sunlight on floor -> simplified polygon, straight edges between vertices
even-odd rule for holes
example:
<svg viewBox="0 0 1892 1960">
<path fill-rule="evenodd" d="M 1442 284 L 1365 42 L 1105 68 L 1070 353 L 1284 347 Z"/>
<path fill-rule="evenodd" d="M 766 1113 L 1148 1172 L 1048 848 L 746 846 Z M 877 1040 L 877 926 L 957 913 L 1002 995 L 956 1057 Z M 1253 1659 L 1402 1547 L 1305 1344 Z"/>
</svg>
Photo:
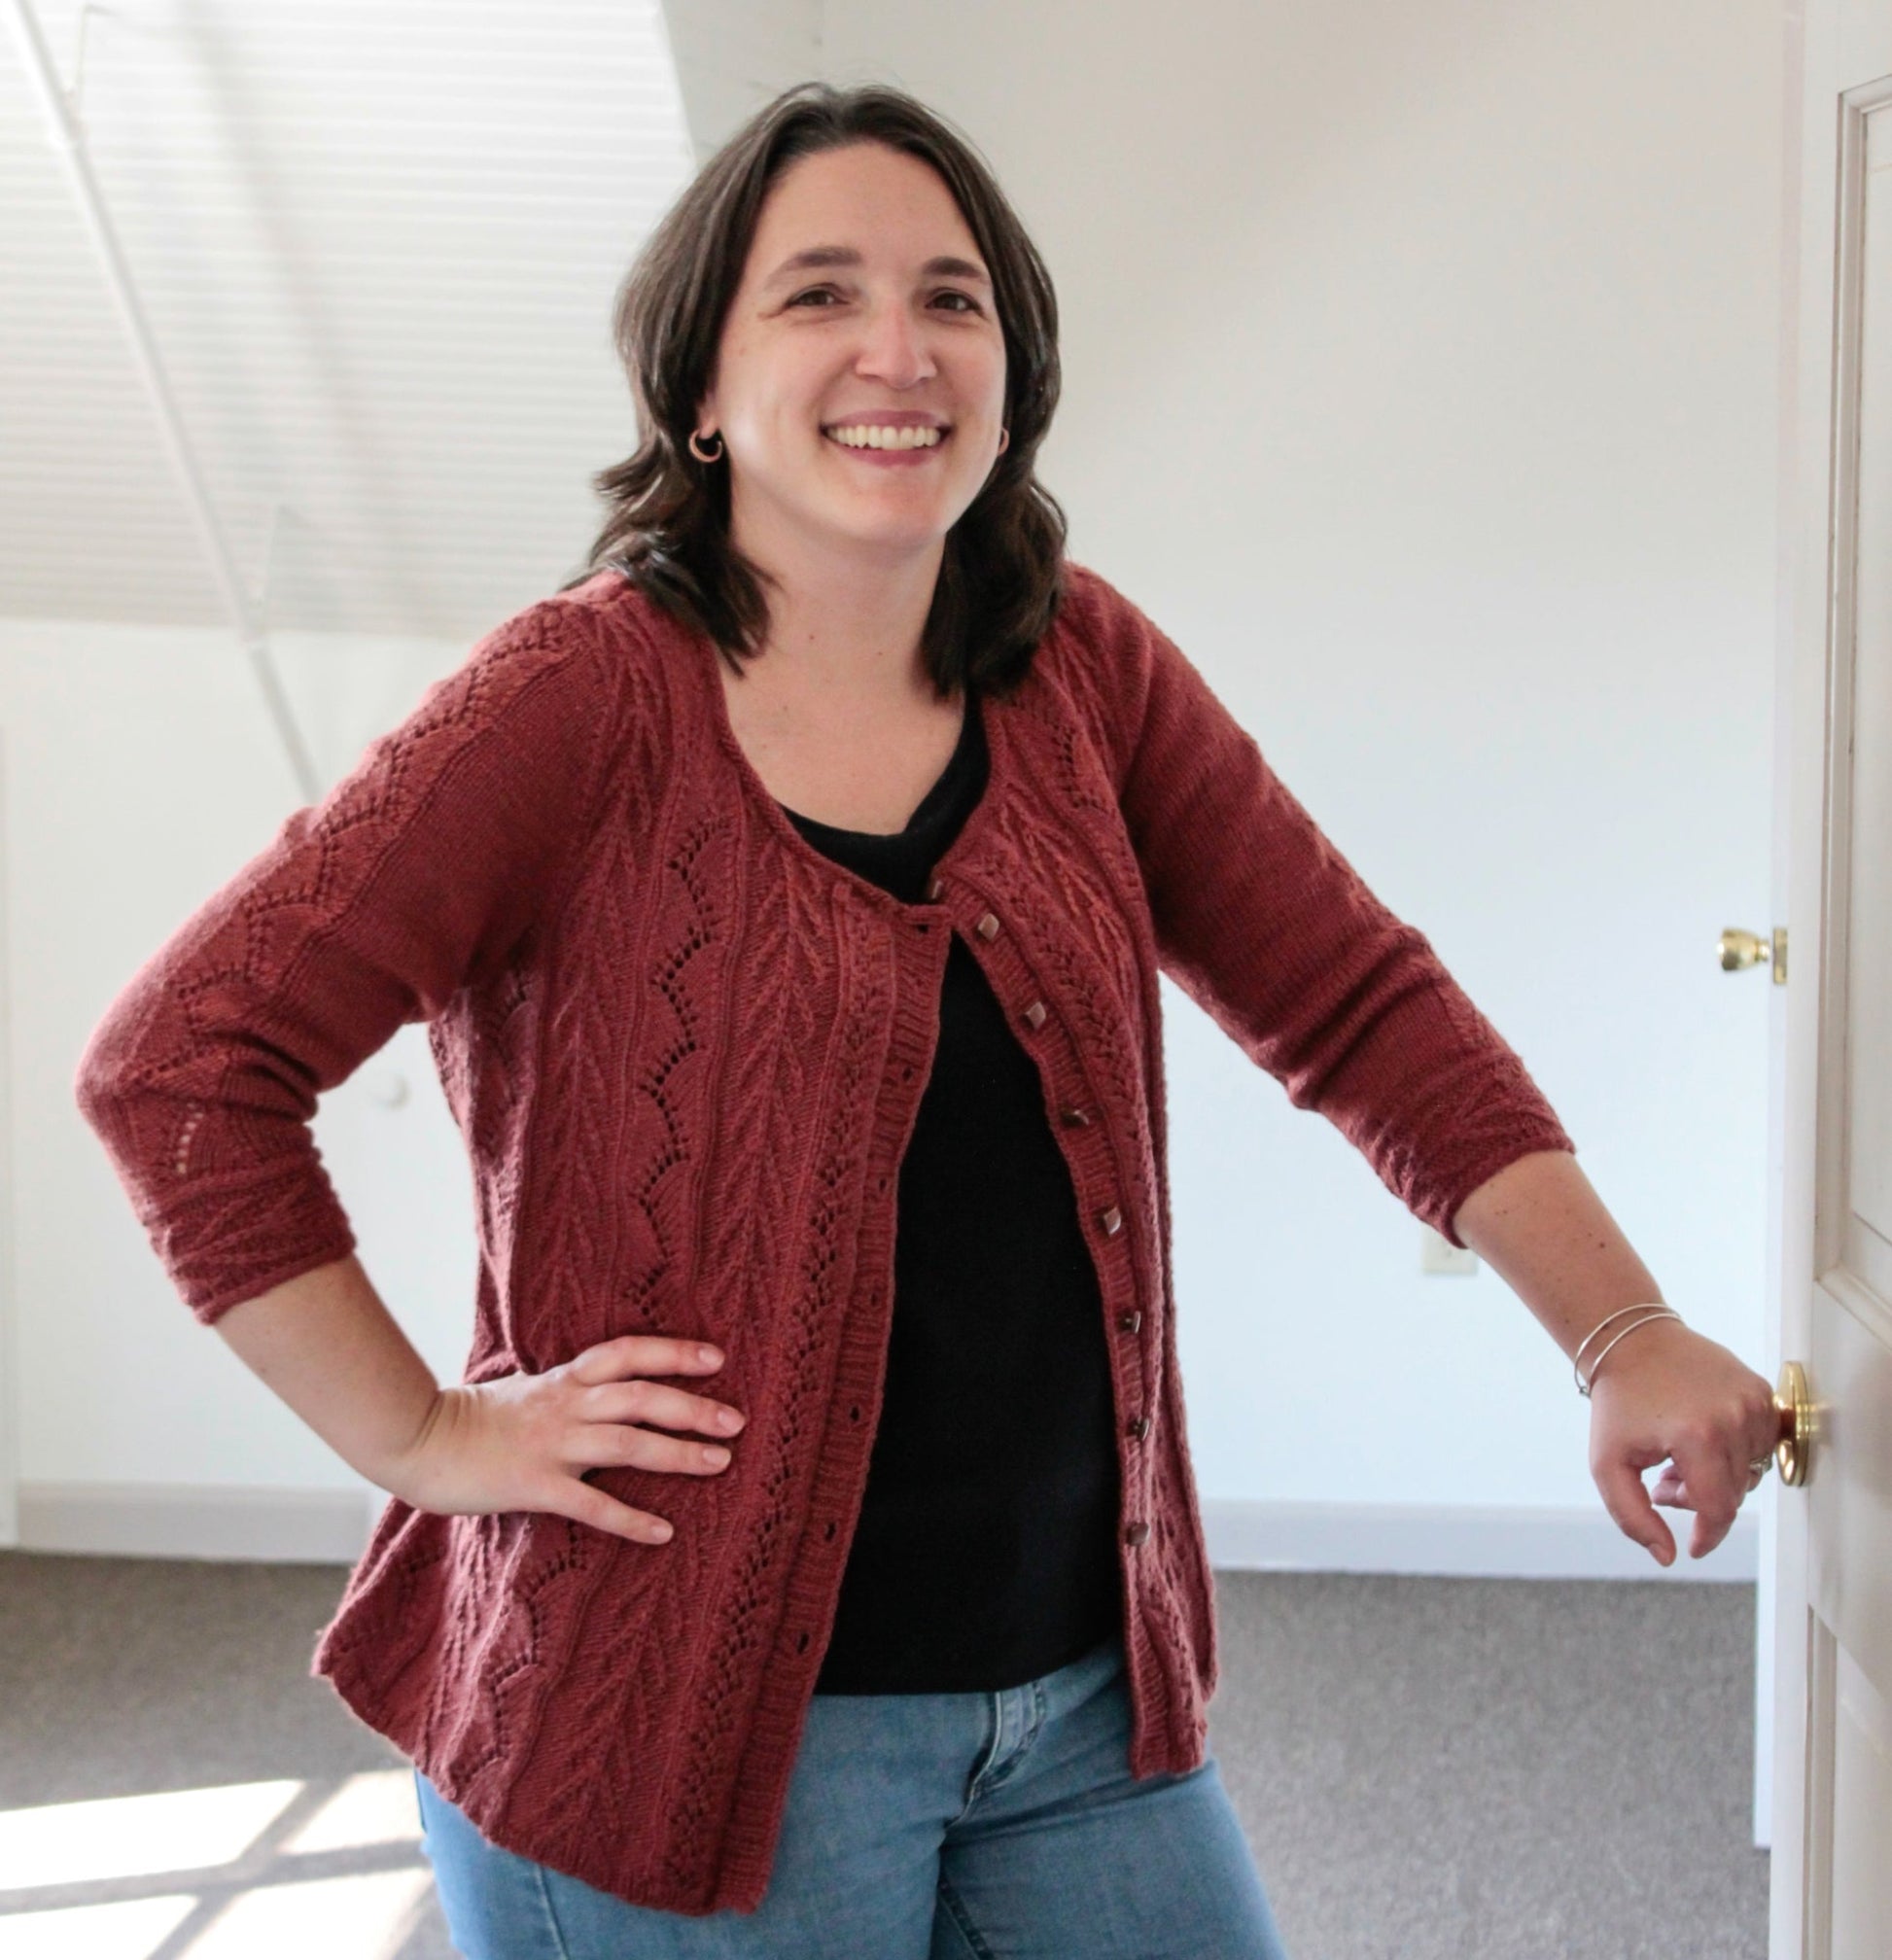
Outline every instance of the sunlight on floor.
<svg viewBox="0 0 1892 1960">
<path fill-rule="evenodd" d="M 240 1894 L 184 1951 L 192 1960 L 393 1960 L 431 1879 L 426 1872 L 408 1870 L 266 1886 Z"/>
<path fill-rule="evenodd" d="M 284 1780 L 62 1803 L 0 1813 L 0 1890 L 172 1872 L 226 1865 L 235 1860 L 304 1787 L 298 1780 Z"/>
<path fill-rule="evenodd" d="M 401 1768 L 348 1776 L 311 1808 L 310 1784 L 291 1779 L 44 1805 L 0 1812 L 0 1953 L 17 1960 L 143 1960 L 162 1946 L 168 1960 L 394 1960 L 427 1896 L 432 1877 L 422 1856 L 411 1770 Z M 353 1855 L 373 1863 L 371 1871 L 338 1871 Z"/>
<path fill-rule="evenodd" d="M 376 1844 L 421 1841 L 414 1785 L 410 1770 L 365 1772 L 351 1776 L 310 1819 L 285 1838 L 279 1848 L 289 1854 L 343 1850 Z"/>
<path fill-rule="evenodd" d="M 159 1898 L 0 1917 L 0 1931 L 8 1960 L 142 1960 L 169 1936 L 194 1908 L 195 1901 L 189 1896 Z"/>
</svg>

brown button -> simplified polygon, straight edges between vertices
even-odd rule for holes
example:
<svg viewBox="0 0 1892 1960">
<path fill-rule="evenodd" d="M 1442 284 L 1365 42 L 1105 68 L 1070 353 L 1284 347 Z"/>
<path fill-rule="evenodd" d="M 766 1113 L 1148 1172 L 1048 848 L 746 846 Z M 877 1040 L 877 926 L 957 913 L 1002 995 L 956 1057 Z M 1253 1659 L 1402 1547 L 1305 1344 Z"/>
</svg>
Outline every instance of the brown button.
<svg viewBox="0 0 1892 1960">
<path fill-rule="evenodd" d="M 927 897 L 930 900 L 937 901 L 942 895 L 944 889 L 944 883 L 943 879 L 935 875 L 930 881 L 927 889 Z"/>
<path fill-rule="evenodd" d="M 1099 1220 L 1106 1236 L 1113 1236 L 1121 1229 L 1122 1217 L 1120 1209 L 1116 1206 L 1112 1206 L 1099 1214 Z"/>
<path fill-rule="evenodd" d="M 1067 1106 L 1060 1111 L 1061 1121 L 1068 1127 L 1089 1127 L 1092 1120 L 1087 1111 L 1075 1106 Z"/>
<path fill-rule="evenodd" d="M 1132 1439 L 1139 1441 L 1146 1439 L 1151 1426 L 1151 1421 L 1147 1415 L 1131 1419 L 1127 1425 L 1127 1433 Z"/>
<path fill-rule="evenodd" d="M 1047 1010 L 1042 1000 L 1034 1000 L 1025 1009 L 1024 1017 L 1034 1031 L 1041 1027 L 1047 1017 Z"/>
<path fill-rule="evenodd" d="M 1124 1536 L 1127 1543 L 1133 1546 L 1140 1546 L 1149 1538 L 1150 1526 L 1146 1522 L 1139 1520 L 1133 1522 L 1126 1526 Z"/>
<path fill-rule="evenodd" d="M 975 930 L 984 938 L 989 941 L 996 937 L 999 929 L 999 922 L 995 914 L 987 912 L 976 922 Z"/>
<path fill-rule="evenodd" d="M 1136 1333 L 1140 1328 L 1141 1315 L 1139 1310 L 1130 1310 L 1119 1315 L 1118 1325 L 1120 1330 L 1130 1333 Z"/>
</svg>

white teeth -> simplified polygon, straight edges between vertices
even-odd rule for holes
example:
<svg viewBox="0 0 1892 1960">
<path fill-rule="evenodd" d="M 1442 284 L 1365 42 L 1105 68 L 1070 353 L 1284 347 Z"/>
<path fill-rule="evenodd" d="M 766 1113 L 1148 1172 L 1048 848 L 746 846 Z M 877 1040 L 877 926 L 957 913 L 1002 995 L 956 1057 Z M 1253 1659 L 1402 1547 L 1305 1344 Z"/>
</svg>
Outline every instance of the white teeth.
<svg viewBox="0 0 1892 1960">
<path fill-rule="evenodd" d="M 883 448 L 909 448 L 936 446 L 943 438 L 943 431 L 935 427 L 893 427 L 882 425 L 847 425 L 830 428 L 824 433 L 846 446 Z"/>
</svg>

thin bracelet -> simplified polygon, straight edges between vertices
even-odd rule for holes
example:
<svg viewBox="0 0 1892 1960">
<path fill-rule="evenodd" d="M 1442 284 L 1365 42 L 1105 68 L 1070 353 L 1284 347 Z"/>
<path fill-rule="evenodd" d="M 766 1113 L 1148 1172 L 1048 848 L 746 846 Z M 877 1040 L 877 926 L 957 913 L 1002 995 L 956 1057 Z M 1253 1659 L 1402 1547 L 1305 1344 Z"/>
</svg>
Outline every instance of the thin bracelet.
<svg viewBox="0 0 1892 1960">
<path fill-rule="evenodd" d="M 1602 1330 L 1629 1314 L 1651 1309 L 1667 1307 L 1667 1302 L 1658 1300 L 1646 1303 L 1638 1303 L 1617 1311 L 1596 1324 L 1579 1345 L 1572 1357 L 1573 1375 L 1580 1389 L 1584 1386 L 1580 1364 L 1585 1350 Z"/>
<path fill-rule="evenodd" d="M 1664 1319 L 1672 1319 L 1680 1322 L 1682 1316 L 1664 1306 L 1659 1311 L 1647 1313 L 1622 1330 L 1609 1341 L 1598 1353 L 1593 1363 L 1588 1381 L 1579 1382 L 1580 1391 L 1586 1398 L 1590 1396 L 1594 1382 L 1603 1361 L 1616 1345 L 1645 1324 Z"/>
</svg>

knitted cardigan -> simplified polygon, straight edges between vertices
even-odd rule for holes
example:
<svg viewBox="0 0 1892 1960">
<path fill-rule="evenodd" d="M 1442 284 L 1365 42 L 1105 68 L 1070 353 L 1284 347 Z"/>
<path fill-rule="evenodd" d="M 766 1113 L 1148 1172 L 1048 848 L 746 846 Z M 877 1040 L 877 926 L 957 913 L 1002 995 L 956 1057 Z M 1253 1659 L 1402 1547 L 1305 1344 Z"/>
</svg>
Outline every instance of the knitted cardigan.
<svg viewBox="0 0 1892 1960">
<path fill-rule="evenodd" d="M 1376 900 L 1174 643 L 1099 574 L 1067 559 L 1059 609 L 1015 694 L 985 699 L 990 783 L 913 906 L 822 856 L 795 829 L 734 740 L 711 646 L 610 570 L 508 618 L 182 926 L 104 1011 L 74 1086 L 173 1285 L 202 1322 L 357 1245 L 308 1128 L 317 1103 L 407 1022 L 422 1021 L 473 1169 L 479 1254 L 468 1382 L 545 1369 L 629 1331 L 708 1338 L 728 1356 L 711 1386 L 749 1417 L 718 1478 L 606 1467 L 599 1488 L 674 1521 L 670 1543 L 637 1543 L 545 1513 L 440 1516 L 389 1500 L 310 1665 L 499 1844 L 638 1904 L 692 1915 L 760 1904 L 868 1470 L 890 1333 L 896 1173 L 933 1057 L 949 934 L 972 951 L 1036 1064 L 1098 1273 L 1116 1407 L 1132 1774 L 1198 1768 L 1218 1669 L 1216 1623 L 1177 1369 L 1158 971 L 1166 971 L 1297 1104 L 1330 1118 L 1401 1203 L 1457 1243 L 1452 1218 L 1471 1190 L 1524 1153 L 1574 1146 L 1522 1063 L 1413 928 Z"/>
</svg>

